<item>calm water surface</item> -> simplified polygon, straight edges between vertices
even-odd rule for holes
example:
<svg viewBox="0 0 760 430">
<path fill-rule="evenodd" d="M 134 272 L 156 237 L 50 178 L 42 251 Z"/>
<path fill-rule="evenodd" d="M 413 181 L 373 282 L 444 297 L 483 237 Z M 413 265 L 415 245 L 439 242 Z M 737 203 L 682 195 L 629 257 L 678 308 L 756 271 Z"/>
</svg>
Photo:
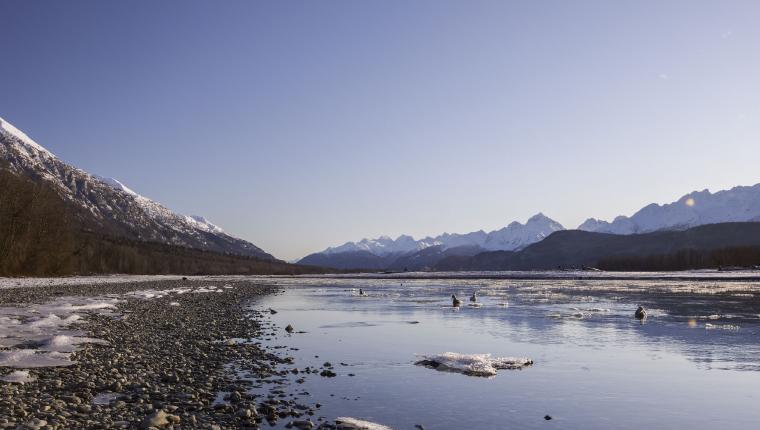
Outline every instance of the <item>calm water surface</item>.
<svg viewBox="0 0 760 430">
<path fill-rule="evenodd" d="M 265 344 L 295 358 L 292 367 L 321 366 L 326 360 L 334 364 L 337 378 L 309 375 L 303 384 L 292 383 L 282 388 L 289 393 L 324 404 L 318 413 L 328 418 L 350 416 L 380 423 L 396 429 L 413 429 L 417 423 L 428 429 L 498 428 L 540 429 L 679 428 L 704 429 L 745 429 L 760 426 L 760 341 L 760 284 L 752 282 L 645 280 L 507 280 L 299 279 L 275 279 L 284 291 L 255 304 L 256 309 L 274 308 L 279 312 L 270 317 L 277 335 Z M 445 352 L 476 353 L 533 358 L 535 365 L 521 370 L 501 370 L 495 377 L 487 378 L 438 371 L 415 365 L 418 355 Z M 643 324 L 632 317 L 639 303 L 650 311 Z M 466 304 L 458 310 L 451 308 L 450 294 L 457 294 Z M 480 308 L 466 306 L 471 292 L 478 291 Z M 288 323 L 304 333 L 286 334 L 283 329 Z M 364 289 L 367 297 L 358 296 L 358 288 Z"/>
</svg>

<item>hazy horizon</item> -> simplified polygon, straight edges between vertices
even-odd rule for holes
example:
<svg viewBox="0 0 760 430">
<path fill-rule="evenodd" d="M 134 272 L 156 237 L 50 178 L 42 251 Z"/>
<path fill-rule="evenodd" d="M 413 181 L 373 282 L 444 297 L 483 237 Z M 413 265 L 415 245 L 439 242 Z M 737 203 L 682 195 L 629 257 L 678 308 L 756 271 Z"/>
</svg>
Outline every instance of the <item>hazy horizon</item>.
<svg viewBox="0 0 760 430">
<path fill-rule="evenodd" d="M 500 228 L 540 212 L 572 229 L 589 217 L 610 220 L 618 215 L 630 215 L 648 203 L 668 203 L 694 190 L 718 190 L 760 182 L 755 160 L 760 156 L 758 25 L 760 4 L 749 2 L 643 2 L 621 5 L 599 1 L 557 4 L 490 2 L 289 2 L 283 3 L 137 2 L 126 4 L 95 2 L 5 1 L 0 8 L 4 15 L 0 115 L 65 161 L 94 174 L 116 178 L 134 190 L 183 214 L 202 215 L 226 230 L 287 261 L 333 246 L 367 237 L 411 235 L 417 238 Z"/>
</svg>

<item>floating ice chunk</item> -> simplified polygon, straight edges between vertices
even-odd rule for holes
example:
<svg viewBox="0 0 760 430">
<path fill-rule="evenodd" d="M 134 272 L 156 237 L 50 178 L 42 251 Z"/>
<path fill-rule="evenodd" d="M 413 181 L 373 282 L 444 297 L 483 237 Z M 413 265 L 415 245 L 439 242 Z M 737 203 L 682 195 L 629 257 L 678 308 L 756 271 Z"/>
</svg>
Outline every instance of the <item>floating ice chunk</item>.
<svg viewBox="0 0 760 430">
<path fill-rule="evenodd" d="M 594 308 L 587 308 L 586 311 L 594 313 L 607 313 L 611 312 L 610 309 L 604 308 L 592 307 Z"/>
<path fill-rule="evenodd" d="M 740 327 L 736 325 L 728 324 L 716 324 L 706 323 L 705 325 L 705 329 L 711 330 L 712 329 L 733 330 L 739 330 Z"/>
<path fill-rule="evenodd" d="M 340 417 L 336 419 L 337 429 L 340 430 L 394 430 L 389 427 L 379 424 L 367 421 L 349 417 Z"/>
<path fill-rule="evenodd" d="M 29 371 L 21 370 L 17 370 L 7 375 L 0 377 L 0 380 L 11 383 L 23 384 L 34 381 L 36 378 L 30 375 Z"/>
<path fill-rule="evenodd" d="M 533 364 L 532 360 L 527 358 L 513 357 L 492 357 L 491 354 L 466 354 L 447 352 L 442 354 L 430 355 L 420 355 L 422 359 L 414 363 L 441 371 L 447 371 L 461 373 L 472 376 L 486 376 L 484 377 L 496 376 L 497 370 L 508 369 L 519 369 Z"/>
</svg>

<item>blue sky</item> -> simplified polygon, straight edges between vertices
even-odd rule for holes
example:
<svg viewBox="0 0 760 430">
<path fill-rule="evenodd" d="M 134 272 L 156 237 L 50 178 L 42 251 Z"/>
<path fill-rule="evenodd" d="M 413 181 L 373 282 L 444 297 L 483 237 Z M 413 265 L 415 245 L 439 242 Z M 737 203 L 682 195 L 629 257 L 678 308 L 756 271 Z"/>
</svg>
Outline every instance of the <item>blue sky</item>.
<svg viewBox="0 0 760 430">
<path fill-rule="evenodd" d="M 202 215 L 281 258 L 290 259 L 348 240 L 405 233 L 419 236 L 497 228 L 540 211 L 572 228 L 588 217 L 606 218 L 632 213 L 649 202 L 669 202 L 694 189 L 720 189 L 760 182 L 760 2 L 706 1 L 524 1 L 272 1 L 137 1 L 129 2 L 4 0 L 0 5 L 0 114 L 66 161 L 91 172 L 112 177 L 179 212 Z"/>
</svg>

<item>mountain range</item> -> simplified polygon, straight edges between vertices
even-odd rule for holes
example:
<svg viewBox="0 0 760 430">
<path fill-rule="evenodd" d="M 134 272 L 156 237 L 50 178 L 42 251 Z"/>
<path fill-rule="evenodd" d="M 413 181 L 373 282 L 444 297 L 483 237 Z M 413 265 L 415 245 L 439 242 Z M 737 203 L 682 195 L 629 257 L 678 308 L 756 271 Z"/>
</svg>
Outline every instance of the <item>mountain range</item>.
<svg viewBox="0 0 760 430">
<path fill-rule="evenodd" d="M 561 224 L 539 213 L 528 220 L 525 225 L 514 222 L 503 228 L 489 233 L 479 231 L 466 234 L 448 234 L 416 240 L 405 234 L 394 240 L 386 236 L 375 239 L 364 239 L 357 242 L 351 242 L 303 257 L 299 263 L 347 269 L 400 270 L 449 270 L 454 267 L 462 269 L 468 266 L 463 261 L 476 261 L 478 256 L 489 264 L 472 263 L 471 268 L 489 267 L 493 269 L 522 266 L 514 260 L 508 264 L 505 259 L 500 266 L 492 261 L 495 255 L 511 255 L 529 249 L 564 230 Z M 760 184 L 752 186 L 740 186 L 714 193 L 707 190 L 692 192 L 671 203 L 661 205 L 649 204 L 631 216 L 618 216 L 611 222 L 589 218 L 576 229 L 585 232 L 627 236 L 666 231 L 682 231 L 709 224 L 752 222 L 760 222 Z M 566 236 L 562 233 L 558 237 L 573 237 L 582 241 L 594 235 Z M 523 267 L 533 267 L 538 265 L 531 263 Z M 447 259 L 447 264 L 438 264 Z M 557 263 L 547 267 L 557 267 Z"/>
<path fill-rule="evenodd" d="M 517 250 L 543 239 L 556 231 L 565 230 L 562 225 L 540 213 L 533 216 L 524 224 L 515 221 L 503 228 L 486 233 L 482 230 L 465 234 L 453 234 L 445 233 L 435 237 L 427 237 L 419 240 L 407 235 L 401 235 L 395 240 L 387 236 L 383 236 L 376 239 L 364 239 L 357 242 L 348 242 L 340 246 L 327 248 L 323 251 L 309 255 L 300 260 L 299 264 L 317 265 L 342 269 L 364 268 L 365 269 L 418 270 L 426 268 L 441 258 L 454 255 L 474 255 L 480 252 L 502 250 Z"/>
</svg>

